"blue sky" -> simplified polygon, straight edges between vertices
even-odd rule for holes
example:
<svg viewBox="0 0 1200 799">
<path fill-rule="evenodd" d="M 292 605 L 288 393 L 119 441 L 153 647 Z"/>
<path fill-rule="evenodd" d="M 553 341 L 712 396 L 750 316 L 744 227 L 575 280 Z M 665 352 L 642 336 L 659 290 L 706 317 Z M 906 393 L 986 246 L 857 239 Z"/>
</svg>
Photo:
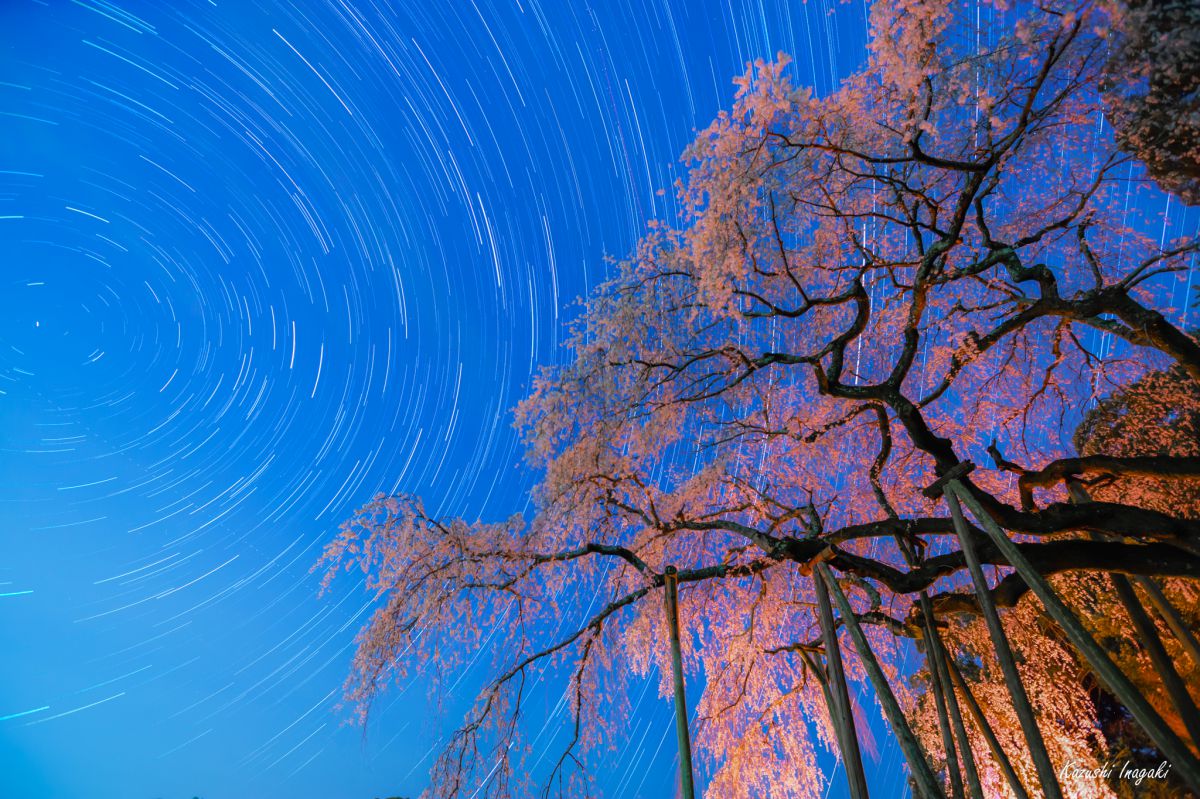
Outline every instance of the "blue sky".
<svg viewBox="0 0 1200 799">
<path fill-rule="evenodd" d="M 482 675 L 487 652 L 440 715 L 428 708 L 420 681 L 384 700 L 366 736 L 335 707 L 367 598 L 350 581 L 322 600 L 309 568 L 342 519 L 379 490 L 419 493 L 441 513 L 501 519 L 524 509 L 532 476 L 523 469 L 509 414 L 539 365 L 553 362 L 574 300 L 605 275 L 605 256 L 628 253 L 648 218 L 670 217 L 679 153 L 729 99 L 745 60 L 792 52 L 796 78 L 826 93 L 863 59 L 863 7 L 853 4 L 731 1 L 495 2 L 135 2 L 7 0 L 0 5 L 0 633 L 0 795 L 7 797 L 367 797 L 420 792 L 430 752 Z M 670 706 L 648 691 L 604 786 L 610 796 L 665 796 L 673 780 Z M 896 758 L 884 748 L 883 785 L 901 785 Z M 563 721 L 550 692 L 542 700 L 551 725 Z"/>
</svg>

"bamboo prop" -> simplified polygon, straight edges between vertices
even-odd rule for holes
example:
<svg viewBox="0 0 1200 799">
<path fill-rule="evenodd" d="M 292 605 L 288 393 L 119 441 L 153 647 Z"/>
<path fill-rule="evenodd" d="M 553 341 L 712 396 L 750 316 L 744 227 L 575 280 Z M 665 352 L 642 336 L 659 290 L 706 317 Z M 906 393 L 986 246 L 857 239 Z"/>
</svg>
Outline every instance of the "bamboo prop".
<svg viewBox="0 0 1200 799">
<path fill-rule="evenodd" d="M 962 763 L 966 778 L 967 786 L 972 799 L 983 799 L 982 787 L 970 743 L 968 738 L 955 691 L 950 679 L 947 662 L 949 658 L 936 627 L 936 621 L 927 590 L 920 593 L 920 603 L 926 629 L 927 644 L 936 678 L 941 687 L 947 709 L 962 756 Z"/>
<path fill-rule="evenodd" d="M 965 503 L 1000 552 L 1042 602 L 1045 609 L 1091 666 L 1094 673 L 1111 693 L 1124 704 L 1154 743 L 1172 764 L 1191 790 L 1200 794 L 1200 762 L 1185 743 L 1177 736 L 1086 630 L 1075 614 L 1066 606 L 1041 573 L 1037 571 L 972 494 L 965 490 L 956 477 L 946 482 L 946 498 L 954 497 Z"/>
<path fill-rule="evenodd" d="M 831 719 L 835 719 L 835 701 L 831 692 L 826 671 L 814 657 L 811 652 L 801 649 L 800 654 L 808 670 L 812 672 L 821 688 L 825 704 Z M 841 739 L 838 738 L 838 749 L 839 763 L 841 760 Z M 834 723 L 836 732 L 836 719 Z"/>
<path fill-rule="evenodd" d="M 931 799 L 944 799 L 945 795 L 937 781 L 921 749 L 919 742 L 913 733 L 878 661 L 875 657 L 848 600 L 826 564 L 818 561 L 815 565 L 816 572 L 829 588 L 838 607 L 843 621 L 867 673 L 908 764 L 916 785 L 922 795 Z"/>
<path fill-rule="evenodd" d="M 679 752 L 681 793 L 682 799 L 695 799 L 694 787 L 691 751 L 681 653 L 678 611 L 678 586 L 677 571 L 674 566 L 667 566 L 664 573 L 665 601 L 673 671 L 674 702 Z"/>
<path fill-rule="evenodd" d="M 971 532 L 964 518 L 956 494 L 947 489 L 944 494 L 975 589 L 994 649 L 1033 761 L 1046 799 L 1062 799 L 1062 792 L 1026 691 L 1016 666 L 1015 659 L 1002 625 L 985 576 L 971 539 Z M 947 483 L 946 489 L 957 484 L 957 479 Z"/>
<path fill-rule="evenodd" d="M 963 799 L 963 784 L 947 704 L 947 693 L 950 701 L 954 703 L 953 690 L 939 665 L 939 653 L 930 647 L 927 651 L 927 660 L 930 666 L 930 685 L 934 697 L 939 730 L 945 755 L 947 774 L 954 799 Z M 932 610 L 927 591 L 923 590 L 919 593 L 925 640 L 928 648 L 936 635 Z M 909 568 L 917 568 L 919 560 L 910 542 L 901 535 L 894 538 Z M 970 759 L 970 752 L 966 751 L 963 756 Z M 968 745 L 960 741 L 960 746 Z"/>
<path fill-rule="evenodd" d="M 800 654 L 809 670 L 814 674 L 821 689 L 825 704 L 830 716 L 834 721 L 836 733 L 835 701 L 829 687 L 828 678 L 824 669 L 808 651 L 801 650 Z M 839 760 L 841 757 L 841 740 L 839 736 L 838 743 L 838 749 Z"/>
<path fill-rule="evenodd" d="M 828 678 L 824 670 L 808 651 L 801 650 L 800 654 L 809 670 L 814 674 L 821 689 L 826 707 L 835 726 L 835 730 L 838 734 L 838 762 L 844 765 L 845 760 L 842 754 L 842 740 L 837 725 L 836 715 L 837 711 L 834 699 L 830 689 Z M 856 799 L 853 794 L 851 799 Z"/>
<path fill-rule="evenodd" d="M 836 628 L 824 579 L 821 575 L 814 575 L 814 585 L 818 603 L 819 618 L 826 654 L 827 688 L 826 695 L 835 727 L 852 799 L 867 799 L 869 795 L 857 734 L 854 722 Z"/>
<path fill-rule="evenodd" d="M 1153 666 L 1186 730 L 1194 747 L 1200 747 L 1200 712 L 1178 672 L 1175 668 L 1153 621 L 1146 611 L 1129 578 L 1120 573 L 1110 573 L 1109 576 L 1117 596 L 1130 618 L 1139 641 L 1145 649 Z M 1084 486 L 1073 480 L 1067 482 L 1069 494 L 1076 504 L 1084 504 L 1092 500 Z"/>
<path fill-rule="evenodd" d="M 951 788 L 951 796 L 955 799 L 963 799 L 963 783 L 950 723 L 945 684 L 942 677 L 939 655 L 936 651 L 932 640 L 933 624 L 931 615 L 924 615 L 925 640 L 930 668 L 930 684 L 934 697 L 940 735 L 945 753 L 947 772 Z M 922 610 L 924 611 L 928 601 L 927 592 L 922 591 Z"/>
<path fill-rule="evenodd" d="M 1030 799 L 1016 772 L 998 740 L 995 733 L 956 664 L 952 660 L 947 663 L 951 678 L 955 685 L 962 693 L 970 713 L 1011 790 L 1017 799 Z"/>
<path fill-rule="evenodd" d="M 1145 591 L 1151 603 L 1163 618 L 1169 628 L 1196 665 L 1200 667 L 1200 644 L 1174 606 L 1165 595 L 1153 579 L 1143 576 L 1137 576 L 1133 578 L 1136 585 Z"/>
<path fill-rule="evenodd" d="M 1131 619 L 1135 630 L 1187 731 L 1194 746 L 1200 746 L 1200 714 L 1185 684 L 1174 666 L 1153 622 L 1142 605 L 1130 581 L 1123 575 L 1114 573 L 1109 575 L 1117 595 Z"/>
<path fill-rule="evenodd" d="M 809 666 L 817 676 L 817 680 L 821 687 L 826 707 L 834 724 L 837 735 L 837 759 L 834 771 L 839 764 L 846 768 L 846 761 L 842 753 L 842 743 L 841 732 L 838 728 L 838 722 L 835 715 L 838 711 L 826 677 L 822 673 L 817 666 L 815 660 L 810 659 L 806 653 L 805 658 Z M 854 794 L 855 786 L 850 784 L 851 799 L 858 799 L 858 795 Z M 847 769 L 847 780 L 850 781 L 851 777 Z"/>
</svg>

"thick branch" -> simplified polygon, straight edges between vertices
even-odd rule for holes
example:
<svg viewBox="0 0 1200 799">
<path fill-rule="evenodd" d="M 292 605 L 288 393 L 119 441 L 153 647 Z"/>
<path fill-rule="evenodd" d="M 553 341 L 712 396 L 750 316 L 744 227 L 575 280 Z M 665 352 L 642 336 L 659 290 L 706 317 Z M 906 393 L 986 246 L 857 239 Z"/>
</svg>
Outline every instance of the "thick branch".
<svg viewBox="0 0 1200 799">
<path fill-rule="evenodd" d="M 1180 553 L 1178 549 L 1168 545 L 1156 544 L 1140 546 L 1078 540 L 1040 546 L 1056 548 L 1043 550 L 1035 555 L 1021 544 L 1024 553 L 1042 573 L 1048 575 L 1066 571 L 1097 571 L 1135 576 L 1182 577 L 1200 580 L 1200 559 Z M 978 601 L 973 593 L 949 592 L 933 596 L 934 608 L 939 615 L 961 613 L 976 615 L 980 613 Z M 1029 589 L 1024 580 L 1015 572 L 1007 575 L 993 587 L 992 594 L 997 607 L 1014 607 Z M 1087 554 L 1082 557 L 1078 553 L 1085 550 Z"/>
<path fill-rule="evenodd" d="M 1175 479 L 1200 479 L 1200 457 L 1173 457 L 1163 456 L 1117 457 L 1101 455 L 1056 460 L 1037 471 L 1022 473 L 1018 480 L 1023 509 L 1034 510 L 1033 489 L 1051 487 L 1068 478 L 1090 474 L 1099 475 L 1150 477 L 1163 477 Z"/>
</svg>

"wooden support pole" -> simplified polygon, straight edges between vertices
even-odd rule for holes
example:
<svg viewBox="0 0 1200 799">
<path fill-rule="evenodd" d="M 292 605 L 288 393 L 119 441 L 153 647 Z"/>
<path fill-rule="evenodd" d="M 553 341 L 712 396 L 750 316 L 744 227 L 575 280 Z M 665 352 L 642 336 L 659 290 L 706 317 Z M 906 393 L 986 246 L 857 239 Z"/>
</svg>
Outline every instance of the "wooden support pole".
<svg viewBox="0 0 1200 799">
<path fill-rule="evenodd" d="M 963 796 L 962 776 L 958 764 L 958 754 L 955 750 L 955 736 L 967 776 L 968 788 L 971 793 L 971 799 L 982 799 L 982 790 L 969 740 L 964 727 L 954 688 L 950 681 L 944 662 L 947 656 L 938 633 L 931 603 L 927 590 L 922 590 L 919 594 L 927 647 L 927 658 L 930 668 L 930 684 L 934 694 L 941 737 L 946 757 L 947 769 L 953 795 L 958 799 Z M 921 564 L 911 540 L 902 535 L 897 535 L 895 540 L 909 567 L 915 569 Z"/>
<path fill-rule="evenodd" d="M 1145 650 L 1151 662 L 1191 740 L 1193 748 L 1200 748 L 1200 713 L 1184 682 L 1175 668 L 1158 632 L 1156 625 L 1145 609 L 1130 579 L 1122 574 L 1111 572 L 1109 576 L 1119 600 L 1130 618 L 1138 641 Z M 1085 487 L 1077 480 L 1069 480 L 1067 484 L 1069 494 L 1076 505 L 1090 502 L 1091 498 Z"/>
<path fill-rule="evenodd" d="M 799 653 L 808 668 L 816 678 L 821 688 L 826 707 L 835 726 L 835 732 L 838 732 L 835 702 L 830 689 L 829 680 L 826 670 L 820 662 L 814 656 L 812 651 L 801 649 Z M 839 763 L 842 762 L 841 751 L 841 739 L 839 735 L 838 742 L 838 749 Z"/>
<path fill-rule="evenodd" d="M 818 614 L 825 650 L 828 685 L 827 700 L 836 731 L 852 799 L 867 799 L 869 794 L 841 656 L 837 632 L 824 579 L 820 574 L 814 574 L 814 585 L 818 607 Z"/>
<path fill-rule="evenodd" d="M 969 686 L 962 676 L 957 664 L 949 659 L 948 664 L 951 679 L 962 694 L 971 715 L 1016 799 L 1030 799 L 1017 774 Z"/>
<path fill-rule="evenodd" d="M 921 591 L 920 602 L 926 630 L 926 642 L 932 671 L 936 671 L 937 679 L 957 741 L 968 788 L 972 799 L 983 799 L 982 787 L 953 684 L 950 679 L 948 665 L 949 655 L 944 647 L 937 629 L 932 604 L 926 591 Z"/>
<path fill-rule="evenodd" d="M 665 603 L 672 662 L 675 712 L 679 753 L 681 793 L 682 799 L 695 799 L 688 717 L 682 666 L 678 609 L 678 586 L 677 571 L 674 566 L 667 566 L 664 573 Z"/>
<path fill-rule="evenodd" d="M 1189 628 L 1174 606 L 1165 595 L 1153 579 L 1143 576 L 1138 576 L 1133 579 L 1137 586 L 1144 590 L 1151 603 L 1163 618 L 1167 625 L 1181 645 L 1191 658 L 1196 666 L 1200 666 L 1200 643 Z"/>
<path fill-rule="evenodd" d="M 1179 716 L 1185 727 L 1194 747 L 1200 747 L 1200 713 L 1185 684 L 1176 670 L 1152 620 L 1143 607 L 1131 583 L 1125 575 L 1114 573 L 1109 575 L 1117 595 L 1131 619 L 1139 641 L 1144 647 Z"/>
<path fill-rule="evenodd" d="M 949 488 L 957 484 L 957 479 L 947 483 L 947 489 L 944 494 L 975 589 L 994 649 L 1041 784 L 1043 792 L 1048 799 L 1062 799 L 1062 792 L 1021 678 L 1017 669 L 1014 657 L 971 538 L 971 531 L 964 518 L 956 493 Z"/>
<path fill-rule="evenodd" d="M 945 795 L 929 765 L 918 740 L 912 731 L 878 661 L 875 657 L 848 600 L 826 564 L 818 561 L 815 566 L 816 573 L 825 583 L 837 604 L 844 624 L 853 642 L 894 734 L 907 761 L 916 787 L 922 795 L 931 799 L 944 799 Z"/>
<path fill-rule="evenodd" d="M 932 613 L 924 613 L 929 603 L 927 591 L 921 591 L 923 617 L 924 637 L 929 668 L 930 686 L 934 699 L 939 730 L 945 755 L 946 764 L 951 790 L 951 796 L 955 799 L 963 799 L 963 784 L 949 716 L 947 689 L 940 666 L 940 655 L 937 651 L 933 641 L 934 630 Z"/>
<path fill-rule="evenodd" d="M 1046 611 L 1091 666 L 1094 673 L 1110 692 L 1125 706 L 1172 765 L 1186 785 L 1195 793 L 1200 793 L 1200 762 L 1187 746 L 1168 726 L 1145 698 L 1113 662 L 1087 631 L 1074 613 L 1061 600 L 1045 578 L 1028 560 L 971 493 L 957 479 L 946 483 L 947 500 L 953 496 L 965 503 L 1002 555 L 1013 567 L 1043 604 Z"/>
</svg>

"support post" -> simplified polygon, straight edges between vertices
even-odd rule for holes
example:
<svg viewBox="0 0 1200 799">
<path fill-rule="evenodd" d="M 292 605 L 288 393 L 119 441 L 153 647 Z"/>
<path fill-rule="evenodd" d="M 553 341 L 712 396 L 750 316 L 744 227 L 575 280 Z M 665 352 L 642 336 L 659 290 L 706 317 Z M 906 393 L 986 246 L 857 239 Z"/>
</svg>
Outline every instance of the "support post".
<svg viewBox="0 0 1200 799">
<path fill-rule="evenodd" d="M 923 622 L 927 657 L 929 668 L 930 688 L 933 694 L 940 736 L 945 754 L 946 769 L 949 780 L 952 799 L 963 799 L 963 786 L 947 704 L 947 694 L 938 662 L 939 658 L 932 641 L 932 616 L 924 615 Z M 922 591 L 922 600 L 928 601 L 927 592 Z"/>
<path fill-rule="evenodd" d="M 972 533 L 965 520 L 956 493 L 950 488 L 958 483 L 956 479 L 948 483 L 944 494 L 975 589 L 994 649 L 1033 761 L 1046 799 L 1062 799 L 1062 792 L 1026 691 L 1017 669 L 1014 657 L 971 538 Z"/>
<path fill-rule="evenodd" d="M 814 574 L 813 579 L 818 606 L 818 613 L 826 655 L 826 668 L 829 685 L 827 695 L 849 787 L 851 799 L 866 799 L 869 795 L 841 657 L 837 632 L 824 579 L 821 574 Z"/>
<path fill-rule="evenodd" d="M 926 632 L 926 642 L 931 669 L 936 675 L 936 683 L 939 687 L 939 702 L 945 705 L 962 757 L 962 765 L 971 799 L 983 799 L 982 787 L 954 688 L 949 675 L 949 654 L 943 645 L 936 626 L 936 622 L 928 592 L 923 590 L 920 594 L 920 601 Z M 953 785 L 954 774 L 952 770 L 951 775 Z M 948 762 L 951 755 L 947 753 Z"/>
<path fill-rule="evenodd" d="M 1200 762 L 1187 746 L 1168 726 L 1145 698 L 1113 662 L 1087 631 L 1077 617 L 1058 596 L 1041 573 L 1034 567 L 970 492 L 955 478 L 946 484 L 946 498 L 956 497 L 966 504 L 1002 555 L 1013 567 L 1043 604 L 1045 609 L 1091 666 L 1094 673 L 1111 693 L 1128 709 L 1154 743 L 1172 764 L 1192 792 L 1200 793 Z"/>
<path fill-rule="evenodd" d="M 955 662 L 951 660 L 947 663 L 952 681 L 961 692 L 971 715 L 1016 799 L 1031 799 L 1025 789 L 981 708 Z"/>
<path fill-rule="evenodd" d="M 1151 603 L 1163 618 L 1169 628 L 1196 665 L 1200 667 L 1200 643 L 1193 634 L 1182 617 L 1153 579 L 1143 576 L 1136 576 L 1133 581 L 1145 591 Z"/>
<path fill-rule="evenodd" d="M 955 735 L 961 753 L 971 799 L 983 799 L 978 774 L 953 687 L 948 676 L 944 661 L 947 655 L 939 637 L 931 604 L 927 590 L 922 590 L 919 595 L 930 674 L 930 683 L 935 699 L 938 720 L 952 793 L 955 799 L 963 799 L 963 779 L 955 749 Z M 916 551 L 911 540 L 903 535 L 896 535 L 896 543 L 910 569 L 918 568 L 922 559 Z"/>
<path fill-rule="evenodd" d="M 678 609 L 678 586 L 677 571 L 674 566 L 666 566 L 664 577 L 666 614 L 672 661 L 675 712 L 679 752 L 681 793 L 682 799 L 695 799 L 688 717 L 682 666 Z"/>
<path fill-rule="evenodd" d="M 848 600 L 826 564 L 818 561 L 815 565 L 816 574 L 823 579 L 838 607 L 844 624 L 853 641 L 860 658 L 908 764 L 917 789 L 926 799 L 944 799 L 945 795 L 930 767 L 918 741 L 913 733 L 878 661 L 875 657 Z"/>
<path fill-rule="evenodd" d="M 1109 573 L 1115 592 L 1130 619 L 1138 641 L 1144 648 L 1192 742 L 1193 747 L 1200 748 L 1200 713 L 1183 680 L 1175 668 L 1158 632 L 1156 625 L 1145 609 L 1129 578 L 1121 573 Z M 1069 481 L 1068 488 L 1071 498 L 1077 504 L 1089 503 L 1091 499 L 1084 487 L 1076 481 Z"/>
<path fill-rule="evenodd" d="M 1143 607 L 1130 581 L 1123 575 L 1114 573 L 1110 575 L 1118 597 L 1130 617 L 1139 639 L 1145 648 L 1194 746 L 1200 747 L 1200 713 L 1185 684 L 1176 670 L 1152 620 Z"/>
</svg>

